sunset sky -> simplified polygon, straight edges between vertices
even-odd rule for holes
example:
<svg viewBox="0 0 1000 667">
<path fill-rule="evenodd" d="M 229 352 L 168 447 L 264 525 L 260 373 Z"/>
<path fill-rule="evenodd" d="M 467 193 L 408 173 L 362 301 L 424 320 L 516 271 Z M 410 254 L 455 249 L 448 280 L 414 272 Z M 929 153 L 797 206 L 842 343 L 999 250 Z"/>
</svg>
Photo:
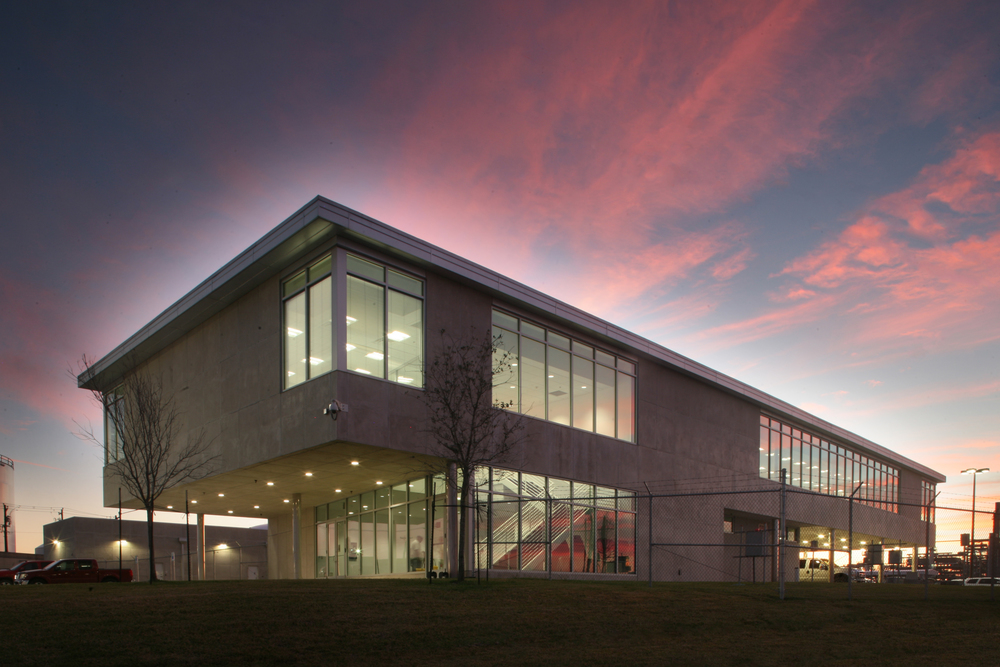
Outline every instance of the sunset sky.
<svg viewBox="0 0 1000 667">
<path fill-rule="evenodd" d="M 79 424 L 100 423 L 100 411 L 70 376 L 82 354 L 101 357 L 318 193 L 629 329 L 948 475 L 939 504 L 971 507 L 972 479 L 957 472 L 971 466 L 996 470 L 978 478 L 977 507 L 990 509 L 1000 498 L 1000 8 L 998 2 L 630 2 L 6 3 L 0 23 L 0 454 L 14 459 L 19 551 L 33 551 L 53 513 L 102 515 L 101 449 L 74 436 Z M 954 541 L 969 526 L 943 523 L 940 536 Z"/>
</svg>

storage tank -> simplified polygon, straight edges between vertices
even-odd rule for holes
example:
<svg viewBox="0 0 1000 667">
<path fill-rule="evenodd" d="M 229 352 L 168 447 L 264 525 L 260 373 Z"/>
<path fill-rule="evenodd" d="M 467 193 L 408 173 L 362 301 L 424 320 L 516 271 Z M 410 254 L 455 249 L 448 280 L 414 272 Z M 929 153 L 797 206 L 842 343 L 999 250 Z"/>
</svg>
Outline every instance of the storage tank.
<svg viewBox="0 0 1000 667">
<path fill-rule="evenodd" d="M 13 514 L 14 510 L 14 467 L 13 462 L 10 458 L 0 455 L 0 504 L 0 510 L 6 509 L 6 514 L 10 521 L 3 534 L 6 543 L 0 541 L 0 547 L 9 552 L 16 552 Z M 0 515 L 1 524 L 4 516 Z"/>
</svg>

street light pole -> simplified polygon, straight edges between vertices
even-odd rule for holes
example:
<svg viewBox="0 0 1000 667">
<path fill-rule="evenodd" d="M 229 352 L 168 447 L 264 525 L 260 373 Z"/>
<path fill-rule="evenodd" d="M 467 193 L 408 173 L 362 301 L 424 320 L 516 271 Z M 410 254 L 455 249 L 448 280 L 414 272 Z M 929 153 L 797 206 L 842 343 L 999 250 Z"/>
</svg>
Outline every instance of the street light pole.
<svg viewBox="0 0 1000 667">
<path fill-rule="evenodd" d="M 972 517 L 970 538 L 969 573 L 969 577 L 974 577 L 975 541 L 974 531 L 975 529 L 975 516 L 976 494 L 976 476 L 982 473 L 989 472 L 989 468 L 982 468 L 978 469 L 972 468 L 961 471 L 961 474 L 972 474 L 973 478 L 973 494 Z"/>
</svg>

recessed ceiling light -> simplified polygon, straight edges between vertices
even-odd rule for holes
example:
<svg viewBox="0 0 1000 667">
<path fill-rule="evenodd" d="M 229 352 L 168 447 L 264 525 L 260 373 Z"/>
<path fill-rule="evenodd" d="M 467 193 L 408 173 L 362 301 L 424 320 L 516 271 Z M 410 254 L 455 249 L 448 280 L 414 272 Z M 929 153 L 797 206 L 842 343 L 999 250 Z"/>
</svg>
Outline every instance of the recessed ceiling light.
<svg viewBox="0 0 1000 667">
<path fill-rule="evenodd" d="M 173 506 L 171 505 L 167 505 L 167 509 L 173 509 Z"/>
<path fill-rule="evenodd" d="M 289 337 L 296 337 L 302 334 L 304 332 L 302 331 L 291 327 L 287 327 L 287 333 Z"/>
<path fill-rule="evenodd" d="M 228 514 L 233 514 L 233 510 L 228 510 Z"/>
<path fill-rule="evenodd" d="M 348 343 L 345 344 L 346 351 L 351 351 L 357 348 L 356 347 L 356 346 L 352 344 Z"/>
<path fill-rule="evenodd" d="M 196 500 L 192 500 L 191 502 L 192 504 L 196 504 L 199 502 Z"/>
<path fill-rule="evenodd" d="M 270 481 L 266 483 L 268 486 L 273 486 L 274 484 L 274 482 L 272 481 Z"/>
<path fill-rule="evenodd" d="M 359 461 L 355 460 L 352 460 L 351 463 L 352 466 L 356 466 L 359 465 Z"/>
<path fill-rule="evenodd" d="M 396 330 L 386 334 L 386 337 L 394 341 L 399 342 L 407 339 L 411 336 L 402 332 Z"/>
<path fill-rule="evenodd" d="M 291 501 L 288 499 L 284 499 L 283 501 L 284 503 L 288 503 Z"/>
<path fill-rule="evenodd" d="M 384 483 L 381 481 L 376 481 L 377 486 L 378 485 L 382 485 Z"/>
<path fill-rule="evenodd" d="M 376 351 L 374 351 L 364 355 L 368 358 L 375 360 L 384 360 L 384 354 Z"/>
<path fill-rule="evenodd" d="M 218 497 L 224 497 L 225 494 L 224 493 L 220 493 L 219 492 Z"/>
<path fill-rule="evenodd" d="M 368 375 L 371 375 L 371 372 L 365 369 L 361 368 L 354 368 L 355 372 L 357 372 Z"/>
<path fill-rule="evenodd" d="M 313 473 L 311 472 L 307 472 L 306 471 L 305 476 L 309 477 L 313 476 Z"/>
<path fill-rule="evenodd" d="M 405 384 L 410 384 L 413 382 L 413 378 L 411 378 L 403 376 L 398 376 L 397 378 L 398 382 Z"/>
<path fill-rule="evenodd" d="M 259 505 L 254 505 L 254 507 L 253 505 L 254 509 L 259 509 Z"/>
<path fill-rule="evenodd" d="M 340 493 L 341 491 L 342 490 L 338 488 L 336 489 L 335 490 L 336 493 Z"/>
</svg>

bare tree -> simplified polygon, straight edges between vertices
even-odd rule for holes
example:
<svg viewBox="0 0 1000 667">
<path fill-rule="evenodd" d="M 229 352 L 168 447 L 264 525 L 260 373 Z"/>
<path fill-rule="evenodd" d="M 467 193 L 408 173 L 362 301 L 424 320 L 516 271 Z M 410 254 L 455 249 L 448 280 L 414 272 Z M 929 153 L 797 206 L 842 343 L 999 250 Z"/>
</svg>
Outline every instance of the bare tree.
<svg viewBox="0 0 1000 667">
<path fill-rule="evenodd" d="M 185 440 L 180 437 L 182 423 L 173 395 L 165 391 L 161 377 L 138 371 L 133 368 L 118 385 L 110 390 L 91 389 L 95 399 L 105 411 L 106 434 L 104 438 L 91 427 L 81 427 L 79 436 L 105 447 L 107 465 L 114 468 L 124 487 L 133 497 L 139 500 L 146 511 L 150 582 L 156 581 L 154 551 L 154 511 L 157 500 L 168 489 L 182 482 L 207 475 L 216 457 L 207 456 L 211 441 L 206 439 L 204 431 L 188 433 Z M 93 364 L 85 356 L 80 364 L 84 375 L 93 375 Z"/>
<path fill-rule="evenodd" d="M 522 417 L 509 410 L 513 405 L 493 400 L 494 387 L 509 380 L 516 372 L 516 357 L 505 348 L 499 336 L 493 337 L 487 331 L 483 336 L 474 330 L 466 337 L 455 339 L 442 330 L 442 345 L 439 353 L 425 369 L 425 389 L 420 396 L 428 411 L 428 432 L 433 436 L 439 454 L 461 472 L 461 482 L 458 492 L 460 511 L 459 523 L 458 580 L 463 582 L 465 575 L 465 550 L 468 516 L 467 511 L 473 507 L 470 491 L 476 469 L 508 460 L 522 439 L 524 426 Z"/>
</svg>

